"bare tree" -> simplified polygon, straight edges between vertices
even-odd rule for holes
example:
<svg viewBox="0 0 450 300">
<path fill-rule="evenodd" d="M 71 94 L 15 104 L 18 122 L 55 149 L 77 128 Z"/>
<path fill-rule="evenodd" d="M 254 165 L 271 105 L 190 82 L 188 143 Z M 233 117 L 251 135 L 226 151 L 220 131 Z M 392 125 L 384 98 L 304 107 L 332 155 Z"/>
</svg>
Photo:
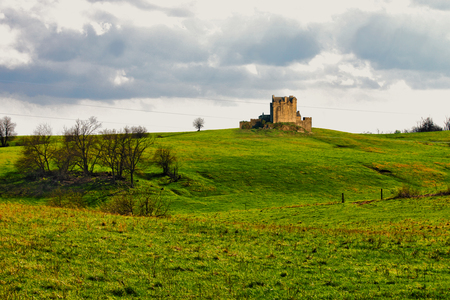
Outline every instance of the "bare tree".
<svg viewBox="0 0 450 300">
<path fill-rule="evenodd" d="M 75 125 L 71 128 L 64 131 L 64 142 L 70 145 L 75 152 L 76 160 L 77 165 L 80 167 L 85 175 L 92 174 L 95 166 L 99 158 L 100 151 L 99 142 L 96 132 L 102 125 L 95 117 L 91 117 L 87 120 L 77 120 Z"/>
<path fill-rule="evenodd" d="M 447 130 L 446 131 L 450 130 L 450 117 L 446 117 L 445 121 L 444 122 L 444 126 L 443 130 Z"/>
<path fill-rule="evenodd" d="M 146 130 L 144 127 L 138 126 L 139 127 L 124 128 L 125 144 L 125 150 L 124 163 L 125 169 L 130 175 L 131 187 L 135 186 L 134 185 L 134 174 L 145 150 L 153 143 L 153 139 L 149 138 Z"/>
<path fill-rule="evenodd" d="M 55 143 L 52 143 L 52 128 L 47 124 L 41 124 L 34 130 L 33 135 L 25 138 L 24 141 L 24 146 L 22 152 L 22 157 L 18 159 L 16 166 L 19 170 L 24 172 L 29 171 L 35 172 L 36 170 L 41 175 L 51 171 L 50 164 L 56 149 Z"/>
<path fill-rule="evenodd" d="M 16 135 L 17 135 L 15 131 L 16 123 L 12 122 L 10 117 L 6 116 L 1 119 L 0 120 L 0 137 L 1 147 L 5 147 L 9 145 L 8 142 L 13 140 Z"/>
<path fill-rule="evenodd" d="M 204 126 L 204 119 L 199 117 L 197 118 L 193 121 L 193 125 L 195 129 L 196 127 L 197 131 L 200 131 Z"/>
</svg>

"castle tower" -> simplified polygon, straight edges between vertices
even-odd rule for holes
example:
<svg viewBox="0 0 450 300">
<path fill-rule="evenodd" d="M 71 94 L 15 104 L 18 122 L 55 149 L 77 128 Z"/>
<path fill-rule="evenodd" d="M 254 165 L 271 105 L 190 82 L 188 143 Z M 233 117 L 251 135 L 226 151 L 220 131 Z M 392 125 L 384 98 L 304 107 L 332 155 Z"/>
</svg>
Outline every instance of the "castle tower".
<svg viewBox="0 0 450 300">
<path fill-rule="evenodd" d="M 271 123 L 296 123 L 297 119 L 297 98 L 293 96 L 285 97 L 276 97 L 272 94 L 272 102 L 270 106 L 271 118 Z"/>
</svg>

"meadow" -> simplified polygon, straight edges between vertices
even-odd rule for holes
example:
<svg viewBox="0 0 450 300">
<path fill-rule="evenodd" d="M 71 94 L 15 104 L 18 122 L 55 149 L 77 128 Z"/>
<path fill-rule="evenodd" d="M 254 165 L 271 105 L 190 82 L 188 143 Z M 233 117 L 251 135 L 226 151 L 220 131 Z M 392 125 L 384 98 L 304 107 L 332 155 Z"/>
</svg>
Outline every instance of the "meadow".
<svg viewBox="0 0 450 300">
<path fill-rule="evenodd" d="M 160 170 L 150 164 L 140 167 L 137 189 L 150 186 L 157 190 L 163 189 L 164 198 L 171 203 L 170 217 L 156 218 L 110 215 L 98 210 L 98 205 L 109 200 L 101 195 L 112 189 L 103 182 L 86 185 L 90 206 L 86 209 L 55 208 L 44 205 L 54 184 L 45 179 L 29 184 L 32 188 L 26 190 L 23 177 L 15 173 L 13 164 L 19 155 L 20 145 L 0 149 L 1 181 L 0 224 L 0 299 L 41 299 L 52 298 L 75 299 L 191 299 L 356 299 L 379 298 L 442 299 L 450 297 L 450 245 L 449 228 L 450 196 L 431 196 L 448 189 L 450 166 L 450 132 L 377 135 L 360 135 L 315 128 L 312 134 L 259 130 L 230 130 L 178 133 L 161 133 L 156 136 L 156 144 L 173 147 L 181 161 L 181 180 L 174 182 L 159 174 Z M 424 196 L 406 199 L 394 199 L 395 190 L 404 186 L 415 188 Z M 15 186 L 20 192 L 6 191 Z"/>
</svg>

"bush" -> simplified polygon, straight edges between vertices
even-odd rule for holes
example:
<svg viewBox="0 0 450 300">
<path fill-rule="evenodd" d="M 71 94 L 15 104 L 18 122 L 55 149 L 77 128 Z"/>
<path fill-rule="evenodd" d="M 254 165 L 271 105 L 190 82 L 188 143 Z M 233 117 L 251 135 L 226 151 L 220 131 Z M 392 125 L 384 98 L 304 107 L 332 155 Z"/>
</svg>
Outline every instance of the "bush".
<svg viewBox="0 0 450 300">
<path fill-rule="evenodd" d="M 124 215 L 145 216 L 163 217 L 167 216 L 170 206 L 170 202 L 164 199 L 162 194 L 162 190 L 158 192 L 153 192 L 148 189 L 144 189 L 143 191 L 128 190 L 121 193 L 112 198 L 109 202 L 105 203 L 101 208 L 102 211 L 109 213 Z"/>
<path fill-rule="evenodd" d="M 397 189 L 394 193 L 394 198 L 398 199 L 399 198 L 411 198 L 416 197 L 420 195 L 420 192 L 416 189 L 410 186 L 407 186 L 405 185 L 400 188 Z"/>
</svg>

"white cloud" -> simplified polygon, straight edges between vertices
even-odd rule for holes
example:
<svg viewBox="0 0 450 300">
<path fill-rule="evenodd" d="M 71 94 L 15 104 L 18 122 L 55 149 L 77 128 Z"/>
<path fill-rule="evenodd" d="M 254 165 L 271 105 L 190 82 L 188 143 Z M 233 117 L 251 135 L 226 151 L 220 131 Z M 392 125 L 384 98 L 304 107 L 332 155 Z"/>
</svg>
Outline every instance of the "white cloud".
<svg viewBox="0 0 450 300">
<path fill-rule="evenodd" d="M 111 29 L 112 25 L 111 23 L 105 22 L 90 22 L 90 24 L 94 29 L 97 35 L 102 35 L 109 31 Z"/>
<path fill-rule="evenodd" d="M 122 85 L 129 82 L 134 80 L 134 78 L 126 76 L 126 72 L 123 70 L 121 70 L 116 72 L 116 76 L 114 77 L 113 81 L 116 86 Z"/>
<path fill-rule="evenodd" d="M 248 72 L 254 75 L 258 75 L 258 71 L 256 65 L 254 64 L 249 64 L 244 66 Z"/>
<path fill-rule="evenodd" d="M 18 34 L 17 30 L 12 30 L 9 26 L 0 24 L 0 65 L 5 66 L 11 69 L 18 66 L 30 63 L 31 59 L 30 55 L 27 53 L 18 51 L 15 47 L 18 38 Z"/>
</svg>

